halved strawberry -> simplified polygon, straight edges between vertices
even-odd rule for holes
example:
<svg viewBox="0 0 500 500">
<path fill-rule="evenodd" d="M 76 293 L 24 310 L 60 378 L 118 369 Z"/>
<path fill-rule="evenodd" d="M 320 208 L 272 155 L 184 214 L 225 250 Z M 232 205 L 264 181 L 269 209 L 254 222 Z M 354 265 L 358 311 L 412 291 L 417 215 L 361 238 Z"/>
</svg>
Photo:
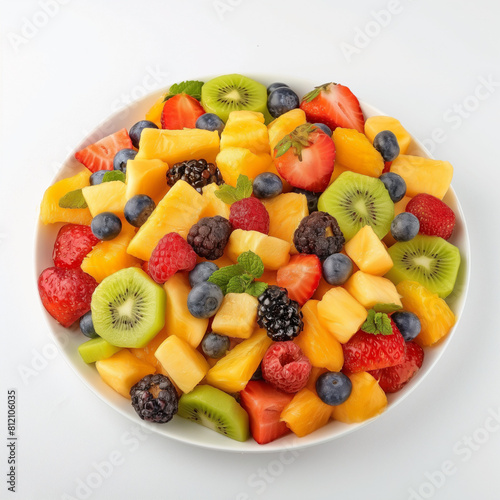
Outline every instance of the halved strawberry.
<svg viewBox="0 0 500 500">
<path fill-rule="evenodd" d="M 406 354 L 404 360 L 401 364 L 392 367 L 376 370 L 370 372 L 373 377 L 376 378 L 381 388 L 387 393 L 393 393 L 399 391 L 418 371 L 422 365 L 424 356 L 424 351 L 419 345 L 412 341 L 406 343 Z"/>
<path fill-rule="evenodd" d="M 75 158 L 91 171 L 95 172 L 99 170 L 113 170 L 113 159 L 117 152 L 122 149 L 131 149 L 133 146 L 127 130 L 124 128 L 115 133 L 105 137 L 98 141 L 75 153 Z"/>
<path fill-rule="evenodd" d="M 196 120 L 205 113 L 205 111 L 198 100 L 186 94 L 177 94 L 166 101 L 161 116 L 161 124 L 163 129 L 172 129 L 195 128 Z"/>
<path fill-rule="evenodd" d="M 307 121 L 312 123 L 322 122 L 333 130 L 337 127 L 356 129 L 359 132 L 364 133 L 364 126 L 365 120 L 359 104 L 358 100 L 348 87 L 334 83 L 329 83 L 318 87 L 304 96 L 300 105 L 300 107 L 306 114 Z"/>
<path fill-rule="evenodd" d="M 315 254 L 298 254 L 291 257 L 288 264 L 280 268 L 277 272 L 277 276 L 276 280 L 278 285 L 287 289 L 290 299 L 297 301 L 301 307 L 313 296 L 319 284 L 322 274 L 322 267 L 320 259 Z"/>
<path fill-rule="evenodd" d="M 280 416 L 283 410 L 290 402 L 293 398 L 294 394 L 287 394 L 273 387 L 268 382 L 260 381 L 249 381 L 244 390 L 240 392 L 240 397 L 241 405 L 249 413 L 250 429 L 253 437 L 257 443 L 262 444 L 268 443 L 280 437 L 289 432 L 289 430 L 285 423 L 280 421 Z"/>
<path fill-rule="evenodd" d="M 279 174 L 292 186 L 314 192 L 321 192 L 325 190 L 329 183 L 334 166 L 335 154 L 335 146 L 332 139 L 317 127 L 307 123 L 297 127 L 294 131 L 287 135 L 276 145 L 274 162 Z"/>
</svg>

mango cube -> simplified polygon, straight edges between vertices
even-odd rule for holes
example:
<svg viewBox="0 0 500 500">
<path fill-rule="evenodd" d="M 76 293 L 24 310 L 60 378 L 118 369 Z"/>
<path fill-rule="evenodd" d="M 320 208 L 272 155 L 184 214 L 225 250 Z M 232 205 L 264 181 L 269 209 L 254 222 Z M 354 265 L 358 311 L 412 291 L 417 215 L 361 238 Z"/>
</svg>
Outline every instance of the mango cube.
<svg viewBox="0 0 500 500">
<path fill-rule="evenodd" d="M 225 295 L 222 303 L 213 320 L 212 329 L 214 332 L 232 337 L 246 339 L 250 337 L 257 326 L 257 317 L 258 299 L 255 297 L 246 293 L 229 293 Z"/>
<path fill-rule="evenodd" d="M 126 193 L 126 184 L 120 181 L 112 181 L 86 187 L 82 189 L 83 196 L 93 217 L 103 212 L 111 212 L 118 216 L 123 216 L 123 211 L 127 200 Z"/>
<path fill-rule="evenodd" d="M 362 271 L 356 271 L 344 285 L 345 289 L 360 303 L 368 310 L 377 304 L 395 304 L 402 307 L 400 297 L 395 285 L 390 280 L 386 278 L 365 273 Z"/>
<path fill-rule="evenodd" d="M 166 175 L 168 168 L 168 164 L 158 159 L 144 160 L 133 159 L 127 161 L 126 174 L 126 199 L 128 200 L 134 196 L 139 195 L 148 195 L 157 205 L 169 189 L 167 182 Z"/>
<path fill-rule="evenodd" d="M 226 184 L 235 186 L 239 175 L 243 174 L 253 180 L 259 174 L 269 171 L 272 163 L 272 159 L 269 153 L 253 153 L 250 149 L 239 147 L 226 147 L 217 155 L 216 162 Z"/>
</svg>

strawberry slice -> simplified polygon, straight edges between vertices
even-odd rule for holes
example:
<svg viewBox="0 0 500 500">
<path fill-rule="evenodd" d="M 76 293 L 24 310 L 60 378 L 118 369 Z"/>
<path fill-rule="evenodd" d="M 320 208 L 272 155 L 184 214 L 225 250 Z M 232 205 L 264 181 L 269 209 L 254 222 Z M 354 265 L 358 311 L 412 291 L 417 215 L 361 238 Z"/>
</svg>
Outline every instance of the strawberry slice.
<svg viewBox="0 0 500 500">
<path fill-rule="evenodd" d="M 198 100 L 186 94 L 177 94 L 165 102 L 161 117 L 161 125 L 163 129 L 172 129 L 195 128 L 196 120 L 205 113 L 205 111 Z"/>
<path fill-rule="evenodd" d="M 399 391 L 418 371 L 422 365 L 424 356 L 424 351 L 419 345 L 412 341 L 406 343 L 406 354 L 404 360 L 401 364 L 395 366 L 377 370 L 370 372 L 373 377 L 376 378 L 381 388 L 387 393 L 393 393 Z"/>
<path fill-rule="evenodd" d="M 113 159 L 117 152 L 122 149 L 131 149 L 133 146 L 127 130 L 124 128 L 115 133 L 105 137 L 98 141 L 75 153 L 75 158 L 92 172 L 100 170 L 113 170 Z"/>
<path fill-rule="evenodd" d="M 288 264 L 280 268 L 277 272 L 277 276 L 276 281 L 279 286 L 287 289 L 290 299 L 297 301 L 301 307 L 313 296 L 319 284 L 322 274 L 322 267 L 320 259 L 315 254 L 298 254 L 291 257 Z"/>
<path fill-rule="evenodd" d="M 274 162 L 279 174 L 294 187 L 316 192 L 321 192 L 325 190 L 329 183 L 334 166 L 335 154 L 335 146 L 332 139 L 317 127 L 307 123 L 297 127 L 294 131 L 284 137 L 275 147 L 275 158 Z"/>
<path fill-rule="evenodd" d="M 249 415 L 250 427 L 253 438 L 260 444 L 266 444 L 284 435 L 290 431 L 284 422 L 280 421 L 280 416 L 283 410 L 290 402 L 293 398 L 294 394 L 287 394 L 273 387 L 269 384 L 263 381 L 249 381 L 244 390 L 240 392 L 240 399 L 242 407 L 247 411 Z"/>
<path fill-rule="evenodd" d="M 307 121 L 311 123 L 322 123 L 328 126 L 333 131 L 337 127 L 354 129 L 364 134 L 364 126 L 365 120 L 358 100 L 348 87 L 334 83 L 329 83 L 318 87 L 304 96 L 300 105 L 300 107 L 306 114 Z"/>
</svg>

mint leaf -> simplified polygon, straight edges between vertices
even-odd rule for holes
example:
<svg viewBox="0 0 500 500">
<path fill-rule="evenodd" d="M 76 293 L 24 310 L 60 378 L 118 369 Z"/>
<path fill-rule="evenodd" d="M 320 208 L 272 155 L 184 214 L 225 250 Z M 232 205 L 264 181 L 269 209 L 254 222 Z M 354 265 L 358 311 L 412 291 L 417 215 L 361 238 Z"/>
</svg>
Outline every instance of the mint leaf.
<svg viewBox="0 0 500 500">
<path fill-rule="evenodd" d="M 237 181 L 236 187 L 231 186 L 226 184 L 222 185 L 216 192 L 215 190 L 215 195 L 222 201 L 227 204 L 231 204 L 246 198 L 250 197 L 253 191 L 252 185 L 252 181 L 248 177 L 244 175 L 239 175 Z"/>
<path fill-rule="evenodd" d="M 197 81 L 184 81 L 179 83 L 172 85 L 169 90 L 165 96 L 164 102 L 176 95 L 183 93 L 189 95 L 197 100 L 201 100 L 201 89 L 205 82 Z"/>
<path fill-rule="evenodd" d="M 369 309 L 367 319 L 361 328 L 364 332 L 372 334 L 378 334 L 389 335 L 393 334 L 391 325 L 391 321 L 387 314 L 382 312 L 377 312 L 373 309 Z"/>
<path fill-rule="evenodd" d="M 247 198 L 251 196 L 253 191 L 252 182 L 246 175 L 240 175 L 238 176 L 236 188 L 238 194 L 241 199 Z"/>
<path fill-rule="evenodd" d="M 226 290 L 226 293 L 243 293 L 249 285 L 252 282 L 253 278 L 247 274 L 232 277 L 228 283 Z"/>
<path fill-rule="evenodd" d="M 261 258 L 256 254 L 250 250 L 246 251 L 238 256 L 237 261 L 243 268 L 250 275 L 255 278 L 260 278 L 264 271 L 264 266 Z"/>
<path fill-rule="evenodd" d="M 60 198 L 58 203 L 60 208 L 79 209 L 87 208 L 87 204 L 83 195 L 81 188 L 76 190 L 68 192 L 64 196 Z"/>
<path fill-rule="evenodd" d="M 258 297 L 267 289 L 268 285 L 267 283 L 258 281 L 253 281 L 253 282 L 249 284 L 245 290 L 245 293 L 249 294 L 253 296 Z"/>
<path fill-rule="evenodd" d="M 118 170 L 111 170 L 113 171 L 109 171 L 104 174 L 102 179 L 102 183 L 107 182 L 116 181 L 120 181 L 125 183 L 126 177 L 126 176 L 122 171 Z"/>
<path fill-rule="evenodd" d="M 238 276 L 244 273 L 244 269 L 238 264 L 234 264 L 236 265 L 227 266 L 220 269 L 214 272 L 210 277 L 208 281 L 217 285 L 221 288 L 224 294 L 228 293 L 227 292 L 227 286 L 229 282 L 234 276 Z"/>
<path fill-rule="evenodd" d="M 402 309 L 402 307 L 396 304 L 392 303 L 378 303 L 374 305 L 372 309 L 376 312 L 390 313 Z"/>
</svg>

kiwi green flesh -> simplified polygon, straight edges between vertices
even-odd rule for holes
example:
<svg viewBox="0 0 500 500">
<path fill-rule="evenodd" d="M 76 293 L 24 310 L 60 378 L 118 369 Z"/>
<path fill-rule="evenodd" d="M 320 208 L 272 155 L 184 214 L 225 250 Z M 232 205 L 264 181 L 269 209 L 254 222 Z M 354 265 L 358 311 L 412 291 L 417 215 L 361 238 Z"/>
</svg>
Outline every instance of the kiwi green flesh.
<svg viewBox="0 0 500 500">
<path fill-rule="evenodd" d="M 117 352 L 121 350 L 121 348 L 112 345 L 108 342 L 102 338 L 98 337 L 98 338 L 91 339 L 85 342 L 78 347 L 78 350 L 82 358 L 85 363 L 93 363 L 100 360 L 108 358 Z"/>
<path fill-rule="evenodd" d="M 239 74 L 229 74 L 220 76 L 206 82 L 203 86 L 201 92 L 201 103 L 204 109 L 208 112 L 214 113 L 220 117 L 225 123 L 228 119 L 230 112 L 237 110 L 247 110 L 260 112 L 267 116 L 267 91 L 265 86 L 249 78 Z"/>
<path fill-rule="evenodd" d="M 431 291 L 437 294 L 444 299 L 453 291 L 461 261 L 459 249 L 439 236 L 418 235 L 408 242 L 398 242 L 387 249 L 395 265 L 385 276 L 396 284 L 403 280 L 410 280 L 417 281 Z"/>
<path fill-rule="evenodd" d="M 190 392 L 182 395 L 179 401 L 178 410 L 178 415 L 182 417 L 197 423 L 235 440 L 243 442 L 249 438 L 249 420 L 247 412 L 242 408 L 232 396 L 218 389 L 208 385 L 200 385 Z"/>
<path fill-rule="evenodd" d="M 166 298 L 163 288 L 152 280 L 144 271 L 138 268 L 125 268 L 107 277 L 98 285 L 92 297 L 91 306 L 93 324 L 98 335 L 111 344 L 118 347 L 143 347 L 164 327 Z"/>
<path fill-rule="evenodd" d="M 391 223 L 394 217 L 394 205 L 383 183 L 379 179 L 348 171 L 342 173 L 325 191 L 320 197 L 318 203 L 318 209 L 335 217 L 346 240 L 350 240 L 363 226 L 370 225 L 377 236 L 381 239 L 389 232 Z"/>
</svg>

